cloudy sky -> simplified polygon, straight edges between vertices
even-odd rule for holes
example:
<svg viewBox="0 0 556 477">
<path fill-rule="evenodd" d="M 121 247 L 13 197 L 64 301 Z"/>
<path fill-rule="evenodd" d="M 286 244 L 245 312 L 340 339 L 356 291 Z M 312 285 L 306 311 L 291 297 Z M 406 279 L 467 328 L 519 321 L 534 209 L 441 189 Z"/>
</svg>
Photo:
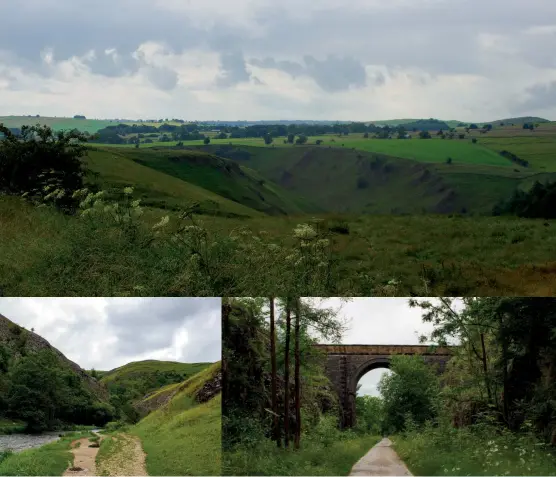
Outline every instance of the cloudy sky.
<svg viewBox="0 0 556 477">
<path fill-rule="evenodd" d="M 33 114 L 64 116 L 79 114 L 101 118 L 179 117 L 187 120 L 290 119 L 366 120 L 411 117 L 437 117 L 470 121 L 484 121 L 516 115 L 537 115 L 556 120 L 556 2 L 549 0 L 351 0 L 348 4 L 338 0 L 233 0 L 26 0 L 13 9 L 13 0 L 0 0 L 0 95 L 2 99 L 0 115 Z"/>
<path fill-rule="evenodd" d="M 423 323 L 421 318 L 423 314 L 421 308 L 410 308 L 408 304 L 409 298 L 354 298 L 346 303 L 337 298 L 331 298 L 318 303 L 318 307 L 332 307 L 340 310 L 339 316 L 347 322 L 348 329 L 342 340 L 342 344 L 381 344 L 400 345 L 419 344 L 419 336 L 430 332 L 434 328 L 428 323 Z M 360 379 L 361 388 L 358 394 L 363 394 L 378 396 L 377 384 L 384 373 L 390 373 L 389 370 L 378 369 L 369 372 Z M 455 309 L 461 309 L 461 302 L 456 302 Z M 426 300 L 424 297 L 418 300 Z M 436 301 L 432 297 L 430 301 Z"/>
<path fill-rule="evenodd" d="M 185 362 L 213 362 L 221 359 L 221 319 L 219 298 L 0 298 L 0 314 L 28 329 L 34 328 L 35 332 L 46 339 L 70 359 L 86 369 L 109 370 L 133 361 L 152 359 Z"/>
</svg>

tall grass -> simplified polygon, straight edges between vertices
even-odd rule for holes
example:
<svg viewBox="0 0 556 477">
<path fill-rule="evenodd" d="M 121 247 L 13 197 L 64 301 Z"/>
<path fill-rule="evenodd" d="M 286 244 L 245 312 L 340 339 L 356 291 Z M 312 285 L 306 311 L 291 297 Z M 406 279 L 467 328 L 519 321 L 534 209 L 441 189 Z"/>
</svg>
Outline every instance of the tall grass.
<svg viewBox="0 0 556 477">
<path fill-rule="evenodd" d="M 445 424 L 435 427 L 429 425 L 422 429 L 413 429 L 402 435 L 392 437 L 395 449 L 414 475 L 432 476 L 437 475 L 529 475 L 556 475 L 556 450 L 539 441 L 531 434 L 526 432 L 517 434 L 487 425 L 478 425 L 457 429 Z"/>
<path fill-rule="evenodd" d="M 300 450 L 277 448 L 276 443 L 263 436 L 245 436 L 245 442 L 223 451 L 223 475 L 285 475 L 289 476 L 304 475 L 347 475 L 355 463 L 372 447 L 379 441 L 381 437 L 365 434 L 361 435 L 351 431 L 341 431 L 337 429 L 335 417 L 327 416 L 321 418 L 317 426 L 305 432 L 302 436 Z"/>
</svg>

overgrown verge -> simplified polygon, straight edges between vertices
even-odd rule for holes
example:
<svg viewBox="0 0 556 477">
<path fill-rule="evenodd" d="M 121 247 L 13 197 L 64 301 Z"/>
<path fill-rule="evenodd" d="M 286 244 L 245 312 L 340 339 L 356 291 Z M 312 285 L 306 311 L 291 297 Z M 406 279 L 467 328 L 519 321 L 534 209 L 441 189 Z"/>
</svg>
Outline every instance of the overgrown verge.
<svg viewBox="0 0 556 477">
<path fill-rule="evenodd" d="M 73 456 L 70 450 L 72 442 L 81 438 L 95 436 L 89 432 L 74 433 L 67 434 L 57 441 L 37 448 L 31 449 L 16 453 L 6 452 L 0 452 L 0 475 L 5 476 L 61 476 L 68 467 L 73 461 Z"/>
<path fill-rule="evenodd" d="M 477 425 L 461 428 L 455 428 L 448 425 L 433 426 L 429 424 L 421 429 L 413 429 L 391 438 L 394 444 L 395 449 L 414 475 L 430 476 L 441 475 L 496 475 L 500 476 L 511 475 L 556 475 L 556 449 L 538 440 L 534 435 L 529 433 L 517 434 L 487 424 Z"/>
<path fill-rule="evenodd" d="M 353 432 L 337 430 L 336 416 L 323 416 L 320 423 L 302 438 L 301 448 L 293 452 L 279 448 L 270 439 L 262 437 L 251 446 L 238 446 L 224 452 L 223 459 L 223 475 L 280 475 L 289 476 L 306 475 L 348 475 L 354 464 L 373 446 L 379 441 L 381 437 L 370 435 L 359 435 Z"/>
</svg>

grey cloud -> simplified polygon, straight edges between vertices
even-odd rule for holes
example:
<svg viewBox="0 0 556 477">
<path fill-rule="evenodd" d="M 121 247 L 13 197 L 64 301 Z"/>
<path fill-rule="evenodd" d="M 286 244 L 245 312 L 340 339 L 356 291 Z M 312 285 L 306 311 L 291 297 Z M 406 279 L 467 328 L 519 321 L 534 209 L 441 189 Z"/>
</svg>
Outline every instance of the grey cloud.
<svg viewBox="0 0 556 477">
<path fill-rule="evenodd" d="M 246 68 L 245 60 L 242 53 L 237 51 L 235 52 L 225 52 L 220 54 L 220 65 L 221 75 L 216 80 L 217 85 L 223 87 L 228 87 L 233 86 L 239 83 L 249 81 L 250 75 Z"/>
<path fill-rule="evenodd" d="M 328 55 L 324 60 L 319 60 L 311 55 L 305 55 L 303 59 L 305 65 L 291 61 L 285 60 L 277 61 L 273 58 L 268 57 L 261 59 L 252 59 L 250 63 L 261 68 L 277 69 L 285 72 L 294 78 L 302 75 L 306 75 L 314 79 L 317 84 L 325 91 L 330 92 L 335 92 L 347 89 L 352 86 L 355 87 L 365 87 L 367 78 L 365 69 L 361 63 L 350 57 L 339 57 L 332 55 Z M 378 78 L 378 82 L 384 81 L 384 76 Z"/>
<path fill-rule="evenodd" d="M 138 359 L 172 359 L 188 362 L 215 361 L 221 360 L 220 298 L 8 298 L 0 298 L 0 313 L 28 329 L 34 327 L 36 331 L 67 356 L 83 367 L 108 370 Z M 183 346 L 173 340 L 177 336 L 182 336 L 185 331 L 189 339 Z"/>
<path fill-rule="evenodd" d="M 167 67 L 147 66 L 147 76 L 151 83 L 159 89 L 165 91 L 169 91 L 175 88 L 177 84 L 178 80 L 178 75 L 175 71 Z"/>
<path fill-rule="evenodd" d="M 517 102 L 513 108 L 513 110 L 517 113 L 536 111 L 540 111 L 552 109 L 554 104 L 556 104 L 556 81 L 544 84 L 535 84 L 526 90 L 527 99 Z"/>
<path fill-rule="evenodd" d="M 93 73 L 109 77 L 118 77 L 136 73 L 139 69 L 140 65 L 140 61 L 129 53 L 121 55 L 116 51 L 114 52 L 103 52 L 96 52 L 95 58 L 87 62 L 88 65 Z"/>
</svg>

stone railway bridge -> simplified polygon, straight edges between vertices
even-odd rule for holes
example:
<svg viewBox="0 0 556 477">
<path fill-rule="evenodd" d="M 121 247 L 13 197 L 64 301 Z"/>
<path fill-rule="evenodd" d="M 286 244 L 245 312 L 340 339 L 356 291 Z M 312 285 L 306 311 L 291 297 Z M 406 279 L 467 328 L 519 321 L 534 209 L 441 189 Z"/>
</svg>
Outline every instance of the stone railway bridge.
<svg viewBox="0 0 556 477">
<path fill-rule="evenodd" d="M 422 356 L 426 363 L 436 367 L 439 374 L 443 372 L 448 361 L 452 354 L 453 347 L 432 347 L 428 345 L 318 345 L 314 346 L 327 354 L 326 372 L 338 395 L 341 414 L 340 424 L 342 428 L 353 427 L 356 421 L 355 408 L 356 387 L 362 376 L 373 369 L 390 367 L 390 363 L 392 355 L 415 355 Z"/>
</svg>

